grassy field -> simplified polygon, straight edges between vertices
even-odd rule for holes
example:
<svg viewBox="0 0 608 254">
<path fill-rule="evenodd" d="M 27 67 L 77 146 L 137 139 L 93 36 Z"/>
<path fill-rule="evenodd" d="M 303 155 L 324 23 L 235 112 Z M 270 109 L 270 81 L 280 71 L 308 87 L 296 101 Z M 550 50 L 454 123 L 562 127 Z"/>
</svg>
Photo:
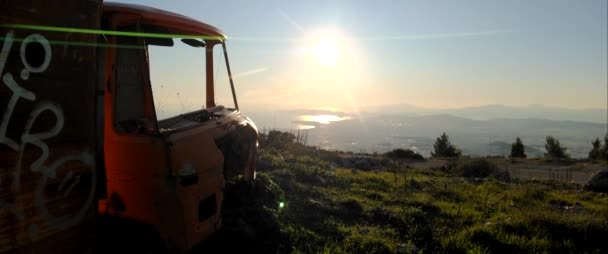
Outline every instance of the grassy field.
<svg viewBox="0 0 608 254">
<path fill-rule="evenodd" d="M 207 248 L 221 248 L 225 251 L 240 251 L 278 253 L 608 253 L 608 195 L 582 191 L 579 184 L 540 180 L 511 180 L 495 177 L 463 177 L 467 165 L 476 165 L 478 159 L 458 160 L 447 163 L 413 163 L 368 155 L 364 157 L 379 161 L 373 170 L 362 166 L 344 167 L 343 158 L 355 155 L 319 150 L 294 143 L 263 143 L 259 156 L 264 165 L 260 165 L 256 183 L 251 183 L 235 180 L 228 182 L 224 212 L 224 228 L 208 244 Z"/>
</svg>

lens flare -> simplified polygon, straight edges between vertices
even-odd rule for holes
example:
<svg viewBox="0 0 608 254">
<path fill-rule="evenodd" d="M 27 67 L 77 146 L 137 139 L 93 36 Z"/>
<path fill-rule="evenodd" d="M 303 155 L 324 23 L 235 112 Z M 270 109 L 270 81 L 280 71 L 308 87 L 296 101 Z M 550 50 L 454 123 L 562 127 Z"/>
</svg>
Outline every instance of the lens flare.
<svg viewBox="0 0 608 254">
<path fill-rule="evenodd" d="M 315 45 L 313 49 L 314 54 L 317 60 L 321 65 L 335 67 L 339 59 L 340 52 L 340 48 L 336 40 L 331 38 L 325 38 L 318 41 Z"/>
</svg>

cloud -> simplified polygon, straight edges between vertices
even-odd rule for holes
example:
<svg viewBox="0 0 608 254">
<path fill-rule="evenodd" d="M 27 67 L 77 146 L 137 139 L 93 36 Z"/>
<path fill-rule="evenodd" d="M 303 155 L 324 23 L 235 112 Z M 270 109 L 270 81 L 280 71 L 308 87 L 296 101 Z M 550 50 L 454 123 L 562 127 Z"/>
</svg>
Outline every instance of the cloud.
<svg viewBox="0 0 608 254">
<path fill-rule="evenodd" d="M 267 71 L 269 69 L 266 67 L 261 67 L 263 68 L 259 68 L 246 71 L 239 73 L 233 75 L 233 78 L 235 78 L 247 76 L 252 75 L 263 72 Z"/>
<path fill-rule="evenodd" d="M 301 26 L 294 20 L 284 11 L 280 8 L 276 8 L 277 12 L 289 23 L 301 32 L 304 32 L 304 30 L 302 26 Z"/>
</svg>

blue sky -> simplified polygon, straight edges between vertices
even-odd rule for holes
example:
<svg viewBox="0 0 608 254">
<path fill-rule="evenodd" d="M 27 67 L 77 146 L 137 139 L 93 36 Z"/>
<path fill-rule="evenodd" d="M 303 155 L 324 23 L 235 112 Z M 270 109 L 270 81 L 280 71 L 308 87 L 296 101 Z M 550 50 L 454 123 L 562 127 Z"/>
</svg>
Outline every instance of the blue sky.
<svg viewBox="0 0 608 254">
<path fill-rule="evenodd" d="M 242 74 L 235 79 L 241 107 L 314 108 L 337 108 L 350 111 L 373 106 L 393 104 L 411 104 L 423 107 L 448 108 L 493 104 L 520 106 L 535 104 L 572 108 L 607 108 L 607 0 L 564 1 L 560 0 L 538 1 L 318 1 L 239 1 L 157 0 L 152 1 L 120 1 L 142 4 L 182 14 L 216 26 L 225 31 L 229 38 L 228 45 L 233 73 Z M 332 45 L 330 51 L 338 51 L 330 67 L 323 63 L 316 50 L 328 38 Z M 165 70 L 167 75 L 180 68 L 179 64 Z"/>
</svg>

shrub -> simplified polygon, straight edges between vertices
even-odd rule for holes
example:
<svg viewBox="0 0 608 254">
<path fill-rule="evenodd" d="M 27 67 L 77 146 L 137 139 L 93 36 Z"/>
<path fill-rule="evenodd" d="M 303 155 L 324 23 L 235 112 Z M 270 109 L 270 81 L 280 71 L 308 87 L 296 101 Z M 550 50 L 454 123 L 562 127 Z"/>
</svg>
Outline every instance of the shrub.
<svg viewBox="0 0 608 254">
<path fill-rule="evenodd" d="M 293 143 L 296 138 L 293 134 L 285 132 L 276 131 L 272 130 L 267 134 L 261 134 L 259 137 L 259 143 L 262 148 L 268 148 L 283 149 L 289 145 Z"/>
<path fill-rule="evenodd" d="M 256 159 L 256 169 L 261 171 L 268 170 L 276 169 L 284 167 L 287 165 L 282 155 L 277 151 L 273 149 L 267 149 L 263 150 L 261 148 Z"/>
<path fill-rule="evenodd" d="M 480 178 L 484 178 L 488 177 L 496 172 L 497 168 L 495 164 L 485 159 L 474 159 L 470 160 L 464 161 L 459 164 L 456 169 L 458 173 L 462 176 L 467 177 Z"/>
<path fill-rule="evenodd" d="M 398 148 L 400 149 L 395 149 L 384 154 L 386 157 L 396 159 L 403 159 L 420 160 L 424 160 L 423 156 L 409 149 L 402 149 Z"/>
</svg>

